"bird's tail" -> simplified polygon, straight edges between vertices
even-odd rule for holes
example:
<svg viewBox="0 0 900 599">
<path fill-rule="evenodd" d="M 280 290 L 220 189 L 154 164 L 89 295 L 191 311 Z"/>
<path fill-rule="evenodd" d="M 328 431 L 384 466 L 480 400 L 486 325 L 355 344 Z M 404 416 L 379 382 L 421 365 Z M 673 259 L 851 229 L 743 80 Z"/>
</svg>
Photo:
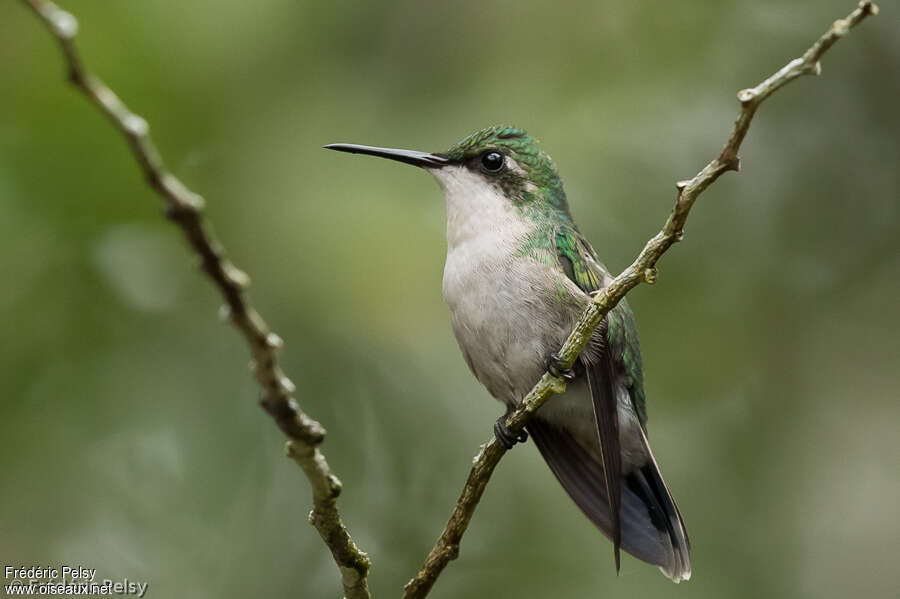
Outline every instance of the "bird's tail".
<svg viewBox="0 0 900 599">
<path fill-rule="evenodd" d="M 690 550 L 690 541 L 679 509 L 667 487 L 649 445 L 645 434 L 641 431 L 642 440 L 649 458 L 647 464 L 623 477 L 625 484 L 639 503 L 646 509 L 646 513 L 654 527 L 664 539 L 663 546 L 668 545 L 667 558 L 664 563 L 657 563 L 664 575 L 676 582 L 689 579 L 691 575 Z"/>
<path fill-rule="evenodd" d="M 643 561 L 659 566 L 664 575 L 676 582 L 689 579 L 691 574 L 690 555 L 690 542 L 679 511 L 666 486 L 644 435 L 643 440 L 650 458 L 644 466 L 623 475 L 621 499 L 621 546 L 626 552 Z M 533 418 L 527 427 L 542 455 L 566 491 L 582 511 L 607 537 L 611 537 L 612 528 L 602 462 L 579 444 L 569 433 L 537 418 Z"/>
</svg>

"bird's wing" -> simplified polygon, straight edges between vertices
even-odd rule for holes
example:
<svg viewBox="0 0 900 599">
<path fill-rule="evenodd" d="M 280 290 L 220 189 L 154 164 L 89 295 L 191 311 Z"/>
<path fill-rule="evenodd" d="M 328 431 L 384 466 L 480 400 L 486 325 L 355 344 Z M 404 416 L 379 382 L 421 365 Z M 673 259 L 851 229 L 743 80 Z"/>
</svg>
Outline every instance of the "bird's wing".
<svg viewBox="0 0 900 599">
<path fill-rule="evenodd" d="M 626 300 L 622 299 L 609 313 L 606 319 L 606 335 L 604 339 L 608 348 L 607 353 L 613 361 L 614 371 L 628 391 L 634 408 L 642 426 L 646 429 L 647 416 L 645 395 L 643 385 L 642 363 L 636 323 L 632 312 Z M 591 293 L 601 288 L 608 273 L 597 257 L 596 253 L 584 237 L 574 227 L 564 226 L 556 230 L 554 238 L 558 262 L 569 279 L 586 293 Z"/>
<path fill-rule="evenodd" d="M 626 300 L 622 299 L 607 315 L 608 352 L 616 365 L 616 371 L 627 390 L 636 414 L 645 432 L 647 420 L 646 399 L 643 384 L 642 359 L 638 337 L 637 327 L 633 313 Z"/>
<path fill-rule="evenodd" d="M 556 229 L 554 235 L 554 241 L 558 260 L 567 277 L 586 293 L 590 293 L 599 290 L 602 286 L 606 274 L 605 270 L 598 260 L 595 252 L 577 229 L 571 226 L 562 225 Z"/>
<path fill-rule="evenodd" d="M 597 356 L 582 355 L 581 361 L 585 369 L 599 441 L 600 453 L 605 486 L 611 517 L 610 535 L 614 545 L 616 568 L 619 570 L 621 538 L 621 475 L 622 465 L 618 426 L 617 396 L 615 392 L 616 366 L 608 349 Z M 600 288 L 605 277 L 605 273 L 590 245 L 574 227 L 563 226 L 557 229 L 554 237 L 557 257 L 564 272 L 580 288 L 588 294 Z M 604 347 L 609 347 L 607 323 L 605 319 L 596 333 L 602 337 Z"/>
<path fill-rule="evenodd" d="M 622 461 L 618 427 L 618 415 L 612 365 L 605 352 L 598 365 L 582 357 L 592 401 L 594 417 L 599 438 L 600 454 L 611 517 L 611 538 L 613 542 L 616 568 L 618 573 L 620 565 L 620 549 L 622 537 L 621 523 L 622 473 Z"/>
</svg>

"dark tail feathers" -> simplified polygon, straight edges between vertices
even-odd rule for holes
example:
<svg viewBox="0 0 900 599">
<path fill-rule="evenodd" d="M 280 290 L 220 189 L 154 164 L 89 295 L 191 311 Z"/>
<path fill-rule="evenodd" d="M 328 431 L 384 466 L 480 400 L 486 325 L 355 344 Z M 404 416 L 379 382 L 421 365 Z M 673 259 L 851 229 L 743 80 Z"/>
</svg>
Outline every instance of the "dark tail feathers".
<svg viewBox="0 0 900 599">
<path fill-rule="evenodd" d="M 648 446 L 649 462 L 639 469 L 624 475 L 621 497 L 621 546 L 626 552 L 643 561 L 659 566 L 664 575 L 676 582 L 689 579 L 691 574 L 690 555 L 690 542 L 679 511 L 666 486 Z M 585 515 L 607 536 L 611 538 L 612 529 L 602 463 L 587 451 L 566 432 L 534 417 L 527 427 L 543 457 L 565 489 Z"/>
</svg>

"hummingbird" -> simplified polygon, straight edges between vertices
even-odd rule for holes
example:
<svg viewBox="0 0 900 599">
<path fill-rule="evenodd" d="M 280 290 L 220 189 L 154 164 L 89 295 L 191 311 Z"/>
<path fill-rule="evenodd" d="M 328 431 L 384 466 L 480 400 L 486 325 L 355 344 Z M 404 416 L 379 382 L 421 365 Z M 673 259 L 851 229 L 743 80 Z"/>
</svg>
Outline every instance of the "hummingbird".
<svg viewBox="0 0 900 599">
<path fill-rule="evenodd" d="M 658 566 L 664 575 L 676 582 L 691 578 L 690 543 L 682 517 L 663 479 L 647 439 L 647 416 L 640 347 L 634 315 L 624 298 L 606 315 L 572 369 L 564 369 L 553 350 L 560 348 L 594 294 L 613 279 L 574 222 L 558 171 L 549 157 L 523 129 L 497 124 L 469 135 L 444 152 L 435 153 L 341 143 L 326 145 L 327 149 L 382 157 L 422 168 L 434 176 L 445 195 L 447 251 L 442 284 L 454 334 L 469 369 L 492 396 L 507 407 L 494 426 L 495 437 L 508 449 L 529 436 L 564 489 L 589 520 L 613 542 L 616 571 L 620 568 L 620 548 L 640 560 Z M 565 393 L 552 398 L 533 415 L 523 432 L 515 436 L 506 428 L 505 419 L 547 370 L 568 380 Z"/>
</svg>

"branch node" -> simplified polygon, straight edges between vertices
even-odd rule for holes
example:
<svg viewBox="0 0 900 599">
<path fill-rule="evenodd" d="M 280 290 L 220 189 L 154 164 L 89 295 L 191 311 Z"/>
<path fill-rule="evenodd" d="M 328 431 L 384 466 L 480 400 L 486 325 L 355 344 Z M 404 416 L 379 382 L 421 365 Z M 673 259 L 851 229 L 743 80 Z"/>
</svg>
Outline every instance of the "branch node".
<svg viewBox="0 0 900 599">
<path fill-rule="evenodd" d="M 232 317 L 233 313 L 229 305 L 227 304 L 222 304 L 218 311 L 218 317 L 221 321 L 226 322 L 230 321 Z M 253 367 L 250 368 L 253 369 Z"/>
<path fill-rule="evenodd" d="M 250 282 L 249 276 L 243 271 L 237 268 L 234 264 L 229 261 L 223 261 L 222 266 L 221 264 L 222 271 L 227 280 L 234 286 L 243 289 L 249 286 Z"/>
<path fill-rule="evenodd" d="M 65 11 L 52 2 L 47 2 L 39 6 L 38 10 L 43 17 L 48 21 L 56 35 L 63 40 L 69 41 L 73 39 L 78 31 L 78 24 L 77 20 L 72 14 Z"/>
<path fill-rule="evenodd" d="M 658 269 L 654 266 L 646 268 L 643 272 L 643 278 L 646 283 L 651 285 L 655 284 L 658 278 Z"/>
<path fill-rule="evenodd" d="M 273 350 L 280 350 L 283 346 L 283 340 L 280 336 L 273 332 L 271 332 L 266 335 L 265 340 L 266 345 Z"/>
<path fill-rule="evenodd" d="M 273 418 L 280 429 L 292 440 L 296 440 L 311 447 L 316 447 L 324 441 L 326 431 L 322 425 L 308 416 L 300 410 L 295 400 L 291 397 L 286 398 L 270 392 L 263 392 L 260 402 L 261 407 Z M 296 447 L 288 450 L 295 451 Z"/>
<path fill-rule="evenodd" d="M 472 464 L 474 465 L 478 463 L 481 459 L 488 444 L 481 444 L 477 453 L 472 459 Z"/>
<path fill-rule="evenodd" d="M 149 131 L 149 124 L 145 119 L 138 115 L 133 113 L 128 113 L 123 119 L 123 126 L 127 133 L 135 137 L 144 137 Z"/>
<path fill-rule="evenodd" d="M 449 560 L 453 560 L 457 559 L 459 555 L 459 544 L 454 543 L 447 546 L 445 550 Z"/>
<path fill-rule="evenodd" d="M 292 394 L 296 391 L 296 387 L 294 383 L 286 376 L 282 376 L 279 380 L 279 382 L 283 390 L 288 394 Z"/>
<path fill-rule="evenodd" d="M 160 161 L 150 166 L 147 175 L 153 186 L 159 188 L 165 195 L 168 200 L 167 214 L 170 218 L 191 216 L 202 211 L 205 203 L 201 196 L 191 191 L 175 176 L 167 172 L 159 172 L 161 161 L 157 157 L 148 160 Z M 132 115 L 142 120 L 142 118 Z"/>
<path fill-rule="evenodd" d="M 849 30 L 850 26 L 849 19 L 838 19 L 833 23 L 832 28 L 835 35 L 839 37 L 843 37 Z"/>
<path fill-rule="evenodd" d="M 157 176 L 154 172 L 147 175 L 152 187 L 160 187 L 166 195 L 167 199 L 162 211 L 164 217 L 169 220 L 181 223 L 190 219 L 200 212 L 204 207 L 205 202 L 201 196 L 194 194 L 177 195 L 172 192 L 165 181 L 165 176 L 157 183 Z"/>
<path fill-rule="evenodd" d="M 690 184 L 691 180 L 681 180 L 676 182 L 676 188 L 679 194 L 680 195 L 686 187 Z"/>
<path fill-rule="evenodd" d="M 756 91 L 750 87 L 745 89 L 741 90 L 737 93 L 737 97 L 741 104 L 745 106 L 753 102 L 756 97 Z"/>
<path fill-rule="evenodd" d="M 681 242 L 684 238 L 685 233 L 683 228 L 674 232 L 674 234 L 673 238 L 674 242 Z"/>
<path fill-rule="evenodd" d="M 329 491 L 329 495 L 331 499 L 336 499 L 341 494 L 342 490 L 342 484 L 340 480 L 333 474 L 329 474 L 328 479 Z"/>
</svg>

